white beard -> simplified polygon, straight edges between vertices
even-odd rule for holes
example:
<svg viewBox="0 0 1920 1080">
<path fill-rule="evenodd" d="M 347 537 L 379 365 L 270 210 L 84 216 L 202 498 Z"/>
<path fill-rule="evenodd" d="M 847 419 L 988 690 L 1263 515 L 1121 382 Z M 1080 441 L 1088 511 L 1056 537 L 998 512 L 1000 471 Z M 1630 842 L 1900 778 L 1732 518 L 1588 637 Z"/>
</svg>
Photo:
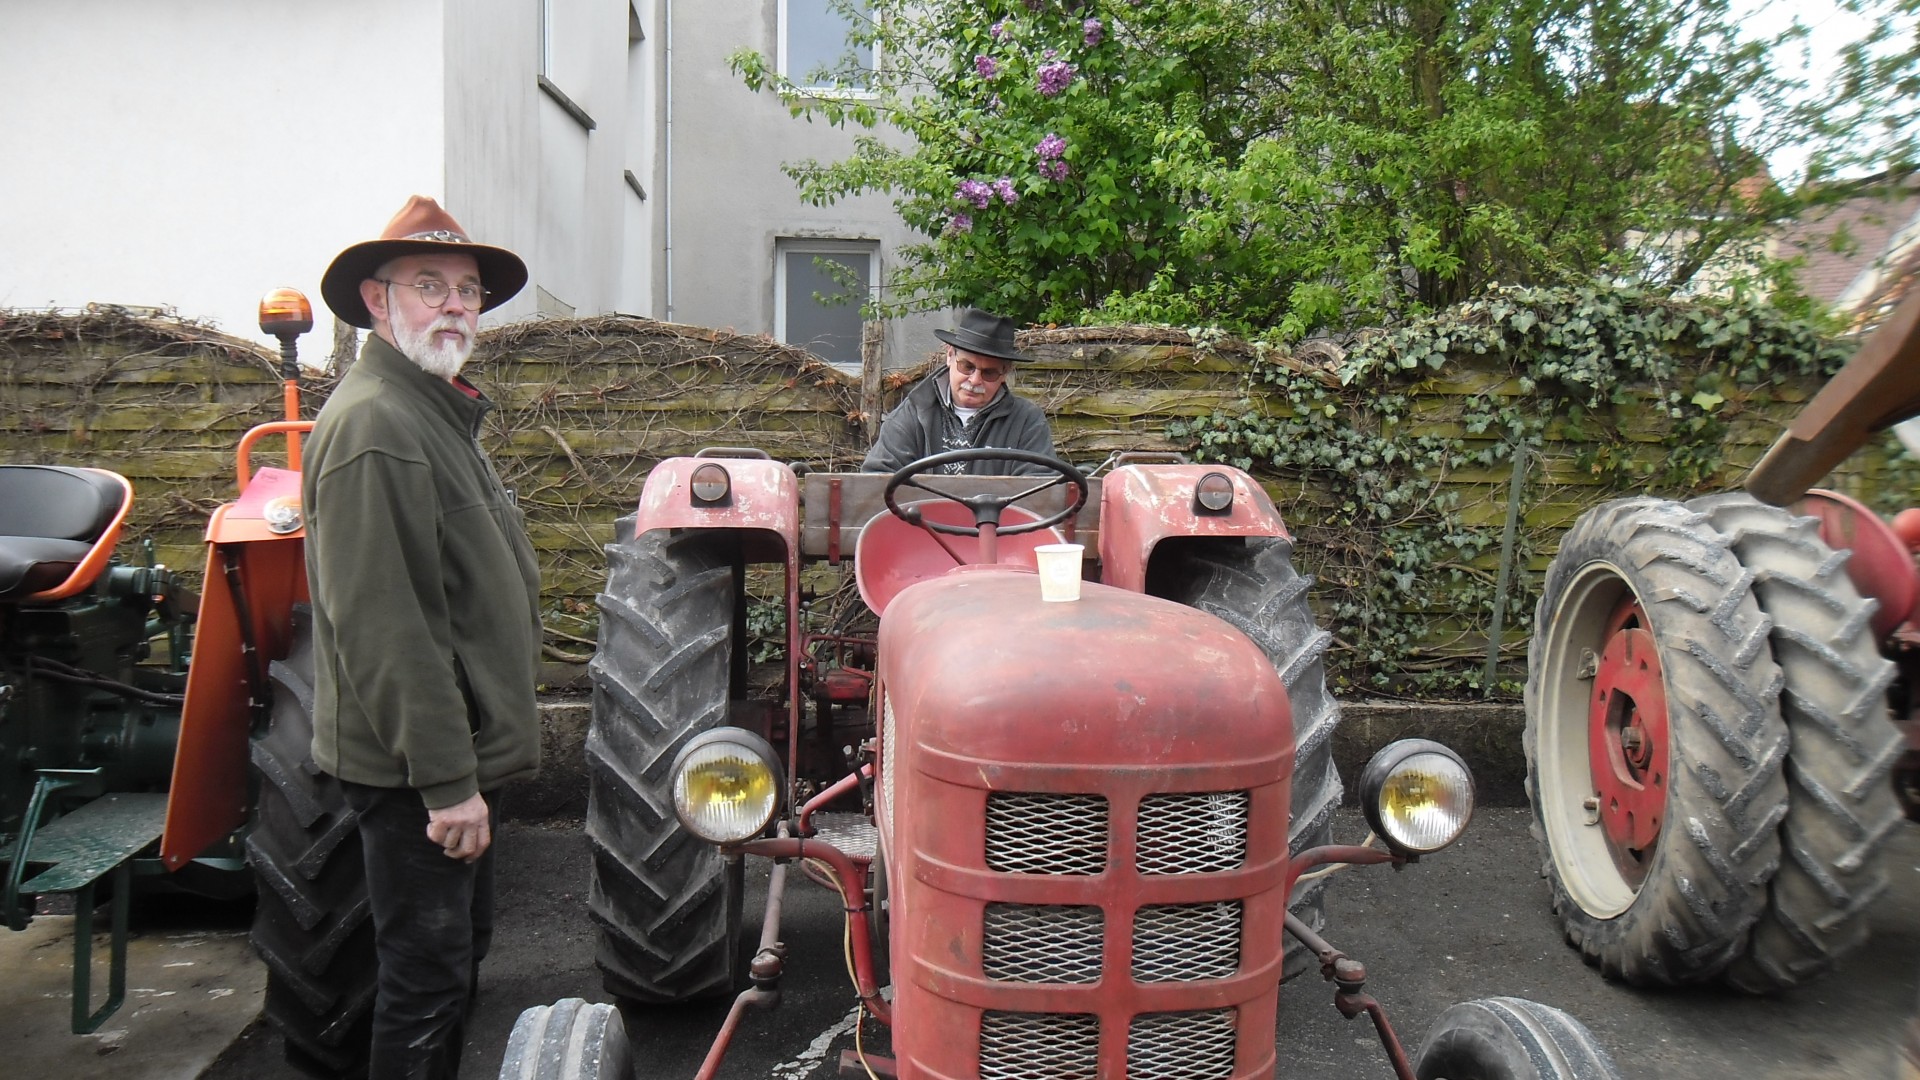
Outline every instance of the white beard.
<svg viewBox="0 0 1920 1080">
<path fill-rule="evenodd" d="M 473 335 L 463 321 L 456 317 L 443 315 L 416 331 L 398 318 L 391 323 L 397 349 L 423 370 L 441 379 L 451 379 L 459 374 L 470 358 L 474 344 Z M 460 336 L 457 342 L 438 342 L 434 339 L 439 329 L 456 329 Z"/>
</svg>

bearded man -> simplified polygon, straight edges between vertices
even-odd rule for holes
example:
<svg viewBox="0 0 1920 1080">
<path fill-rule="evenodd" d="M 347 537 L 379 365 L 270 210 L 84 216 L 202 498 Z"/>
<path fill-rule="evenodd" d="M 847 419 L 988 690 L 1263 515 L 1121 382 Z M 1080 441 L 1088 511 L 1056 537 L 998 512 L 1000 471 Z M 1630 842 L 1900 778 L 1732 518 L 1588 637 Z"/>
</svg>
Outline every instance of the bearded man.
<svg viewBox="0 0 1920 1080">
<path fill-rule="evenodd" d="M 302 485 L 315 649 L 313 761 L 339 781 L 358 817 L 378 962 L 370 1077 L 454 1077 L 459 1067 L 465 1014 L 491 933 L 496 789 L 537 770 L 539 737 L 534 692 L 540 636 L 538 568 L 520 511 L 477 442 L 491 402 L 463 377 L 480 313 L 512 297 L 527 281 L 526 265 L 510 251 L 472 243 L 456 221 L 432 200 L 415 195 L 376 240 L 355 244 L 338 255 L 323 276 L 322 295 L 339 319 L 371 331 L 359 356 L 320 412 L 305 453 Z"/>
</svg>

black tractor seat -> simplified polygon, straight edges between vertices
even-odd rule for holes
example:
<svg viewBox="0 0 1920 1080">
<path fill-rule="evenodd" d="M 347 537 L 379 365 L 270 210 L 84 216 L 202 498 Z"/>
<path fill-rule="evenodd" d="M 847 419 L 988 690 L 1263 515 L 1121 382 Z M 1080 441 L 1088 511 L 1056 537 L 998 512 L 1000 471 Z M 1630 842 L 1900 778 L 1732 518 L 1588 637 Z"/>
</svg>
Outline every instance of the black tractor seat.
<svg viewBox="0 0 1920 1080">
<path fill-rule="evenodd" d="M 31 465 L 0 465 L 0 603 L 13 601 L 62 586 L 109 530 L 129 498 L 126 482 L 113 473 L 92 469 Z"/>
</svg>

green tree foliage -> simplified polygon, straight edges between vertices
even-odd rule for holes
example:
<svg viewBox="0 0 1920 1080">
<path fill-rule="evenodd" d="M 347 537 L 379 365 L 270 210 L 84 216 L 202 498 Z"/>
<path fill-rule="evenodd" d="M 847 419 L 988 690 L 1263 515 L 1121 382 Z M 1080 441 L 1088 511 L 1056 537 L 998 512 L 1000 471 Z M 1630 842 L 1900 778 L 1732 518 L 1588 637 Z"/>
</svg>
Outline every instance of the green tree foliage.
<svg viewBox="0 0 1920 1080">
<path fill-rule="evenodd" d="M 823 204 L 858 193 L 887 193 L 925 242 L 908 251 L 907 304 L 975 303 L 1033 321 L 1209 324 L 1297 337 L 1328 326 L 1391 323 L 1462 300 L 1497 282 L 1542 285 L 1624 280 L 1662 294 L 1786 280 L 1758 249 L 1762 229 L 1817 192 L 1835 198 L 1843 188 L 1814 184 L 1793 192 L 1765 183 L 1763 158 L 1789 142 L 1806 150 L 1810 180 L 1910 158 L 1920 53 L 1910 25 L 1920 0 L 1844 0 L 1877 21 L 1821 86 L 1801 86 L 1777 65 L 1804 29 L 1767 42 L 1747 38 L 1724 0 L 874 0 L 848 7 L 859 38 L 883 58 L 864 95 L 810 95 L 751 50 L 730 58 L 748 85 L 782 94 L 793 112 L 865 129 L 849 159 L 789 165 L 806 199 Z"/>
</svg>

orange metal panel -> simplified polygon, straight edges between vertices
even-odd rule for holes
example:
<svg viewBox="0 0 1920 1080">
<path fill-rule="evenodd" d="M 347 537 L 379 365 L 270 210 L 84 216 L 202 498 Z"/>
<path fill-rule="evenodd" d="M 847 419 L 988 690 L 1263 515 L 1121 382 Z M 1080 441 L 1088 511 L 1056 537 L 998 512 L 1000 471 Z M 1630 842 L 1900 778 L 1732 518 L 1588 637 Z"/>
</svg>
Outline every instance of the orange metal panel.
<svg viewBox="0 0 1920 1080">
<path fill-rule="evenodd" d="M 303 533 L 273 536 L 258 517 L 260 506 L 292 477 L 296 493 L 298 474 L 262 468 L 240 502 L 217 509 L 208 523 L 209 552 L 161 849 L 162 860 L 169 869 L 179 868 L 241 825 L 250 813 L 247 780 L 249 741 L 253 718 L 249 706 L 251 692 L 239 613 L 226 568 L 229 554 L 235 559 L 264 683 L 267 664 L 286 656 L 290 646 L 292 606 L 308 600 Z"/>
</svg>

